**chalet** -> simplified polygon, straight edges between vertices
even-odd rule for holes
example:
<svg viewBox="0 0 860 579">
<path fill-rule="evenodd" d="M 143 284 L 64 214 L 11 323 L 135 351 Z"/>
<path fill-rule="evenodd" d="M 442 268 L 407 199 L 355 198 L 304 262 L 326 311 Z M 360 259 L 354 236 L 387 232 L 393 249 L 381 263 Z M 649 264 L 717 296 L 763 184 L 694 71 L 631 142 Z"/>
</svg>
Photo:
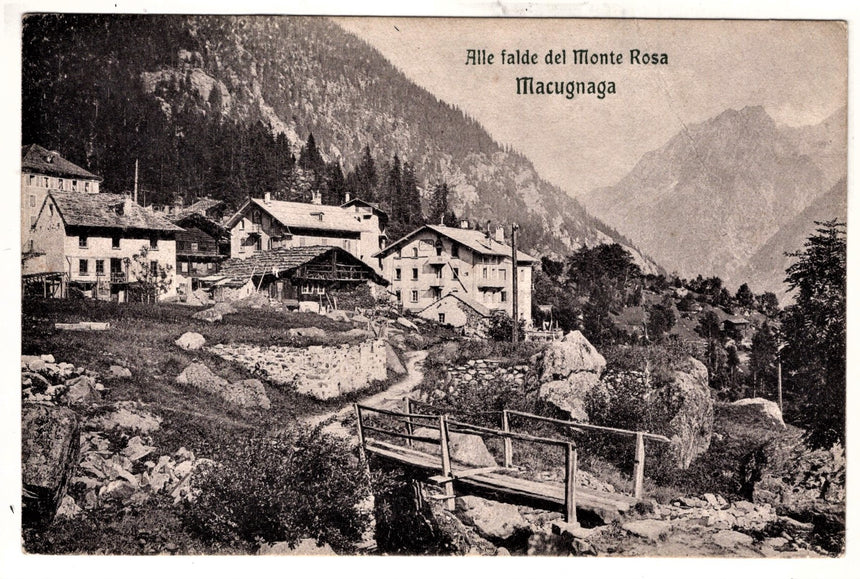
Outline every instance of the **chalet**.
<svg viewBox="0 0 860 579">
<path fill-rule="evenodd" d="M 27 251 L 31 237 L 31 231 L 47 194 L 51 191 L 87 193 L 98 193 L 102 178 L 68 161 L 55 151 L 50 151 L 36 144 L 22 147 L 21 176 L 21 242 Z"/>
<path fill-rule="evenodd" d="M 380 248 L 380 240 L 384 233 L 384 221 L 380 220 L 380 213 L 357 205 L 345 207 L 321 205 L 319 194 L 314 196 L 314 203 L 303 203 L 272 200 L 270 194 L 266 193 L 263 199 L 250 199 L 227 221 L 226 226 L 230 233 L 231 258 L 246 259 L 260 252 L 283 248 L 306 247 L 318 245 L 339 247 L 354 255 L 372 267 L 376 264 L 371 258 Z"/>
<path fill-rule="evenodd" d="M 158 276 L 165 272 L 166 294 L 158 297 L 170 297 L 175 291 L 174 269 L 176 261 L 175 237 L 181 228 L 136 204 L 128 197 L 112 194 L 96 193 L 85 195 L 75 192 L 50 191 L 47 195 L 38 214 L 33 231 L 33 251 L 40 255 L 35 259 L 28 260 L 23 272 L 25 286 L 28 278 L 59 280 L 59 289 L 55 284 L 52 295 L 67 295 L 67 287 L 76 288 L 93 297 L 125 302 L 140 280 Z M 145 258 L 135 259 L 140 253 L 146 253 Z"/>
<path fill-rule="evenodd" d="M 218 272 L 222 262 L 229 257 L 229 235 L 226 229 L 212 217 L 207 216 L 205 208 L 199 206 L 195 203 L 187 208 L 169 215 L 168 220 L 184 229 L 176 234 L 176 270 L 179 275 L 196 280 L 201 277 L 211 275 Z M 200 211 L 191 211 L 196 206 L 200 207 Z"/>
<path fill-rule="evenodd" d="M 269 251 L 259 252 L 245 258 L 232 258 L 224 263 L 219 274 L 221 280 L 215 284 L 216 292 L 214 297 L 218 300 L 217 289 L 221 284 L 234 289 L 242 287 L 249 281 L 260 291 L 268 293 L 269 297 L 297 306 L 299 301 L 315 301 L 334 308 L 349 306 L 345 303 L 355 299 L 358 287 L 366 287 L 369 295 L 380 294 L 379 289 L 389 284 L 371 267 L 341 247 L 315 245 L 298 247 L 280 247 Z"/>
<path fill-rule="evenodd" d="M 511 247 L 504 242 L 504 231 L 499 227 L 493 236 L 481 231 L 437 225 L 425 225 L 395 242 L 376 254 L 382 264 L 383 276 L 391 282 L 391 291 L 405 311 L 421 312 L 450 293 L 455 293 L 490 310 L 501 310 L 512 316 L 512 278 L 514 272 Z M 531 302 L 532 268 L 536 259 L 518 250 L 516 268 L 518 279 L 518 310 L 520 319 L 530 320 Z"/>
</svg>

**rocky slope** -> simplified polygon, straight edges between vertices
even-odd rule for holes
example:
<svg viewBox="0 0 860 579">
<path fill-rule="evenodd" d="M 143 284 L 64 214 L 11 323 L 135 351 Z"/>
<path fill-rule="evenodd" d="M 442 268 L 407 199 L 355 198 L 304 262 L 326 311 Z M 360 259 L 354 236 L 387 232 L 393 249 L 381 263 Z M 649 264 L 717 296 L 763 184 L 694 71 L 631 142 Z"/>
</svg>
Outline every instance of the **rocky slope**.
<svg viewBox="0 0 860 579">
<path fill-rule="evenodd" d="M 615 227 L 665 267 L 687 277 L 699 274 L 720 276 L 731 285 L 742 283 L 749 272 L 744 268 L 756 252 L 783 227 L 795 226 L 794 219 L 844 176 L 846 167 L 846 110 L 840 110 L 817 126 L 790 128 L 779 126 L 761 106 L 753 106 L 738 110 L 728 110 L 710 120 L 688 127 L 659 149 L 646 153 L 635 167 L 614 186 L 595 190 L 583 198 L 586 207 Z M 776 290 L 775 281 L 764 276 L 761 289 Z"/>
</svg>

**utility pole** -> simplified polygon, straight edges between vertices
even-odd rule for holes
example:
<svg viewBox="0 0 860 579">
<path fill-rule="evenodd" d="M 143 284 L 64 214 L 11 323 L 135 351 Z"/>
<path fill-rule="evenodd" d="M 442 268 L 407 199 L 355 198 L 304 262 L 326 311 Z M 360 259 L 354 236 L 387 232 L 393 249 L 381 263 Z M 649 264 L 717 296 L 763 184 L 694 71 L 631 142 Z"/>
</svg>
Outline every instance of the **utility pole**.
<svg viewBox="0 0 860 579">
<path fill-rule="evenodd" d="M 516 344 L 519 338 L 518 333 L 518 273 L 517 250 L 517 242 L 518 226 L 515 222 L 512 226 L 511 240 L 512 244 L 512 316 L 513 320 L 512 329 L 512 343 Z"/>
<path fill-rule="evenodd" d="M 137 158 L 135 161 L 134 185 L 134 194 L 133 199 L 135 203 L 138 203 L 138 167 L 139 161 Z"/>
</svg>

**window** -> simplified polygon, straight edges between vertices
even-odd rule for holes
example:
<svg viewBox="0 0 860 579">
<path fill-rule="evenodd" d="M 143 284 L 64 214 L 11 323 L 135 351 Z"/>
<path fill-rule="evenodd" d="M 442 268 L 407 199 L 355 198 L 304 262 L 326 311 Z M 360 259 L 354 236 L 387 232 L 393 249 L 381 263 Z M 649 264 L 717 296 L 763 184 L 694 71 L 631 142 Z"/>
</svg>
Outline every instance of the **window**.
<svg viewBox="0 0 860 579">
<path fill-rule="evenodd" d="M 507 270 L 505 269 L 500 269 L 499 272 L 499 277 L 502 281 L 506 281 L 507 277 Z"/>
<path fill-rule="evenodd" d="M 77 180 L 72 180 L 71 185 L 71 190 L 73 191 L 77 191 L 78 189 L 78 185 Z"/>
<path fill-rule="evenodd" d="M 89 192 L 90 190 L 90 182 L 86 181 L 84 183 L 84 192 Z"/>
<path fill-rule="evenodd" d="M 199 244 L 196 242 L 191 242 L 190 244 L 190 248 L 191 252 L 197 252 L 199 248 Z"/>
<path fill-rule="evenodd" d="M 88 260 L 84 259 L 80 259 L 79 262 L 79 273 L 82 275 L 87 275 L 88 273 Z"/>
<path fill-rule="evenodd" d="M 120 247 L 120 238 L 119 236 L 115 236 L 113 237 L 112 238 L 112 249 L 119 249 Z"/>
<path fill-rule="evenodd" d="M 95 271 L 96 275 L 103 275 L 104 273 L 104 260 L 100 259 L 99 259 L 95 261 Z"/>
<path fill-rule="evenodd" d="M 183 273 L 187 273 L 188 271 L 188 263 L 186 262 L 181 262 L 180 265 L 180 271 Z"/>
<path fill-rule="evenodd" d="M 156 261 L 150 261 L 149 266 L 149 271 L 151 276 L 157 276 L 158 274 L 158 262 Z"/>
<path fill-rule="evenodd" d="M 437 256 L 441 256 L 442 255 L 443 247 L 443 243 L 441 239 L 437 239 L 435 245 L 436 254 Z"/>
<path fill-rule="evenodd" d="M 61 191 L 65 190 L 64 189 L 64 179 L 59 179 L 58 182 L 58 189 Z"/>
<path fill-rule="evenodd" d="M 416 290 L 412 290 L 411 293 L 411 302 L 413 303 L 417 303 L 418 301 L 418 291 Z"/>
<path fill-rule="evenodd" d="M 483 275 L 483 279 L 488 279 L 488 267 L 483 267 L 483 272 L 482 270 Z"/>
<path fill-rule="evenodd" d="M 500 295 L 500 300 L 502 303 L 506 303 L 507 301 L 507 293 L 506 291 L 502 291 Z"/>
<path fill-rule="evenodd" d="M 400 290 L 396 290 L 395 293 L 396 299 L 398 303 L 402 303 L 402 297 L 401 292 Z"/>
<path fill-rule="evenodd" d="M 443 276 L 443 271 L 442 267 L 438 267 L 437 269 L 436 267 L 436 278 L 441 280 Z"/>
<path fill-rule="evenodd" d="M 243 218 L 239 223 L 239 229 L 242 231 L 244 231 L 245 227 L 245 221 Z"/>
<path fill-rule="evenodd" d="M 402 279 L 402 272 L 401 268 L 396 268 L 395 271 L 395 280 L 399 281 L 400 280 Z"/>
<path fill-rule="evenodd" d="M 49 188 L 50 186 L 50 181 L 48 177 L 43 177 L 43 184 L 44 188 Z"/>
<path fill-rule="evenodd" d="M 451 256 L 454 258 L 459 258 L 459 247 L 456 243 L 452 243 L 451 252 Z"/>
<path fill-rule="evenodd" d="M 441 324 L 445 324 L 445 313 L 439 313 L 438 316 L 438 322 Z"/>
<path fill-rule="evenodd" d="M 36 201 L 36 196 L 34 195 L 30 195 L 29 197 L 30 207 L 35 207 Z"/>
<path fill-rule="evenodd" d="M 151 237 L 150 238 L 150 250 L 157 250 L 158 248 L 158 238 L 154 236 L 153 236 Z"/>
<path fill-rule="evenodd" d="M 413 257 L 417 258 L 419 255 L 419 249 L 416 245 L 413 249 L 412 254 L 413 252 Z"/>
<path fill-rule="evenodd" d="M 436 287 L 432 289 L 432 295 L 434 299 L 440 299 L 441 297 L 441 288 Z"/>
<path fill-rule="evenodd" d="M 84 248 L 88 247 L 88 240 L 87 236 L 83 235 L 79 235 L 79 246 L 80 248 Z"/>
<path fill-rule="evenodd" d="M 418 278 L 418 268 L 412 268 L 412 280 L 417 280 Z"/>
<path fill-rule="evenodd" d="M 37 184 L 37 179 L 35 175 L 30 174 L 29 177 L 28 182 L 29 186 L 36 186 Z"/>
</svg>

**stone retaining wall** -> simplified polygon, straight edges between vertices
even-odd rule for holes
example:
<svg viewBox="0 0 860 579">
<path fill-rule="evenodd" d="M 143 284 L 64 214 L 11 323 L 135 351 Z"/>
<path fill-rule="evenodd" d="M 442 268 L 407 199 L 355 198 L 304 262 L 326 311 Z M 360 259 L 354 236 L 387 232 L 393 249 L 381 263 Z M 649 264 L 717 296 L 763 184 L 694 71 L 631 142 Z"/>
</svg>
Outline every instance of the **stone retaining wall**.
<svg viewBox="0 0 860 579">
<path fill-rule="evenodd" d="M 382 340 L 370 340 L 358 344 L 329 347 L 323 346 L 311 346 L 307 348 L 221 344 L 208 348 L 214 353 L 225 359 L 237 362 L 274 383 L 297 388 L 297 392 L 322 400 L 326 400 L 366 388 L 375 380 L 381 381 L 387 379 L 386 354 L 386 342 Z"/>
<path fill-rule="evenodd" d="M 454 394 L 463 389 L 488 388 L 496 387 L 503 384 L 511 384 L 522 387 L 530 377 L 533 382 L 537 378 L 527 365 L 509 366 L 503 366 L 504 360 L 488 359 L 481 360 L 471 360 L 461 365 L 450 365 L 447 369 L 444 387 L 445 391 L 437 390 L 434 394 L 434 398 L 441 398 L 448 394 Z"/>
</svg>

